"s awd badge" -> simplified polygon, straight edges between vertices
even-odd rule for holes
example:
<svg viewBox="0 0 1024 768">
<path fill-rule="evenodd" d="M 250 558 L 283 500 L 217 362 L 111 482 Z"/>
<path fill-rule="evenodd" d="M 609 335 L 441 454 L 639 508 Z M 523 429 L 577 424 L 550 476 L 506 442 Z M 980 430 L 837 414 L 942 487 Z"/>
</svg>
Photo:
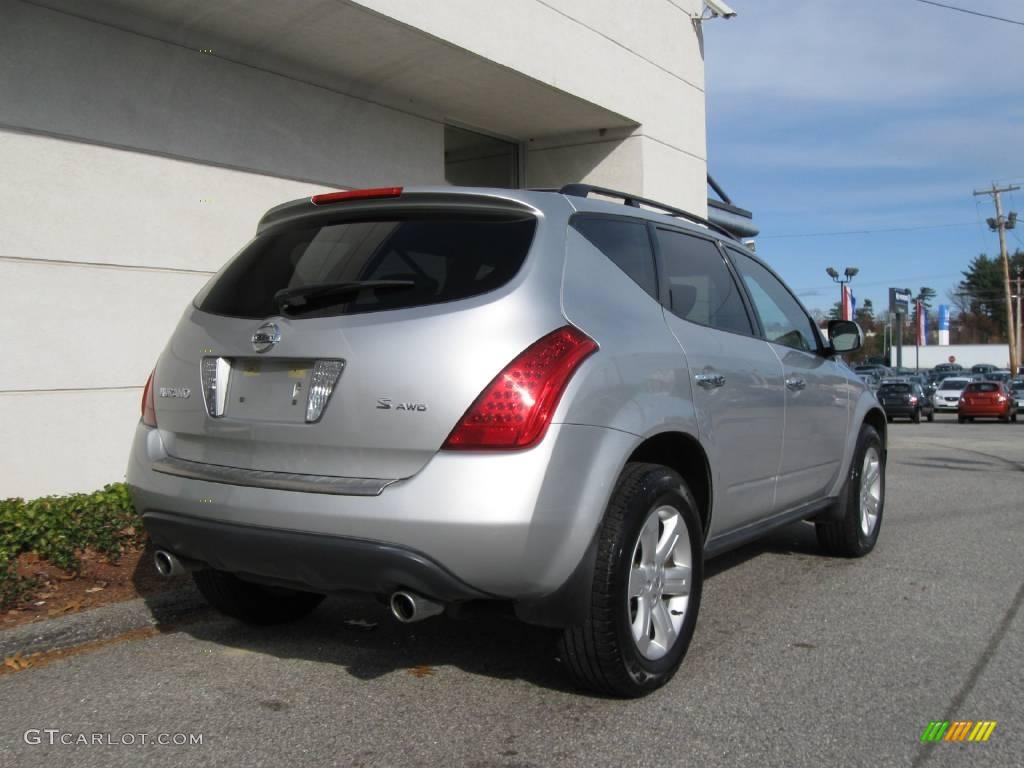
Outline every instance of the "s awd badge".
<svg viewBox="0 0 1024 768">
<path fill-rule="evenodd" d="M 403 402 L 395 403 L 389 398 L 378 398 L 376 408 L 386 410 L 399 410 L 423 412 L 427 411 L 427 405 L 422 403 Z"/>
</svg>

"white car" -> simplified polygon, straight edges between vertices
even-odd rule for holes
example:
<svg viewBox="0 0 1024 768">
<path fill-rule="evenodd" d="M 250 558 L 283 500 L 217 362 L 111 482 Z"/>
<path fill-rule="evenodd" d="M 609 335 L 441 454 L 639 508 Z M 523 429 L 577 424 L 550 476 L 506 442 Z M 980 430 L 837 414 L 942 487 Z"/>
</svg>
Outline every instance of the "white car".
<svg viewBox="0 0 1024 768">
<path fill-rule="evenodd" d="M 1016 401 L 1018 409 L 1024 408 L 1024 379 L 1017 379 L 1007 383 L 1012 396 Z"/>
<path fill-rule="evenodd" d="M 969 377 L 949 377 L 942 381 L 933 396 L 933 404 L 936 411 L 957 411 L 959 406 L 959 401 L 963 390 L 973 379 Z"/>
</svg>

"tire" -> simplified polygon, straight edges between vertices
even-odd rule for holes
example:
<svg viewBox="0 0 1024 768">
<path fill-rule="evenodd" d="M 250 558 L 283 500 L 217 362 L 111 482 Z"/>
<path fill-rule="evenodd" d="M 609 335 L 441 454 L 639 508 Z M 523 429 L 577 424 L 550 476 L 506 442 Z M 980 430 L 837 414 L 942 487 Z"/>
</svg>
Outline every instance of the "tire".
<svg viewBox="0 0 1024 768">
<path fill-rule="evenodd" d="M 916 409 L 913 413 L 911 419 L 914 424 L 921 424 L 921 409 Z"/>
<path fill-rule="evenodd" d="M 893 423 L 894 418 L 891 416 L 887 416 L 887 423 Z"/>
<path fill-rule="evenodd" d="M 1017 422 L 1017 415 L 1018 415 L 1016 411 L 1014 411 L 1011 415 L 1011 421 L 1015 423 Z"/>
<path fill-rule="evenodd" d="M 831 555 L 846 557 L 861 557 L 869 553 L 876 544 L 883 517 L 885 494 L 885 473 L 884 454 L 879 436 L 874 428 L 866 424 L 861 427 L 848 476 L 839 499 L 838 519 L 817 521 L 815 525 L 818 542 L 824 552 Z M 863 501 L 861 490 L 866 478 L 870 487 Z"/>
<path fill-rule="evenodd" d="M 600 531 L 588 613 L 584 624 L 565 629 L 560 641 L 559 652 L 573 678 L 582 686 L 597 692 L 627 698 L 645 696 L 668 682 L 677 671 L 693 636 L 702 593 L 703 573 L 703 532 L 696 501 L 680 475 L 667 467 L 645 463 L 628 463 L 621 473 L 608 505 Z M 665 556 L 659 555 L 675 531 L 678 543 Z M 676 575 L 676 581 L 665 581 L 667 575 Z M 688 579 L 683 569 L 689 565 Z"/>
<path fill-rule="evenodd" d="M 928 413 L 927 417 L 927 421 L 930 422 L 934 422 L 935 418 L 935 413 L 934 409 Z"/>
<path fill-rule="evenodd" d="M 193 579 L 198 589 L 208 603 L 225 615 L 253 625 L 268 625 L 290 622 L 303 617 L 313 611 L 324 599 L 323 595 L 256 584 L 242 580 L 232 574 L 212 569 L 206 569 L 193 572 Z"/>
<path fill-rule="evenodd" d="M 967 421 L 966 417 L 958 416 L 958 423 L 963 424 Z"/>
</svg>

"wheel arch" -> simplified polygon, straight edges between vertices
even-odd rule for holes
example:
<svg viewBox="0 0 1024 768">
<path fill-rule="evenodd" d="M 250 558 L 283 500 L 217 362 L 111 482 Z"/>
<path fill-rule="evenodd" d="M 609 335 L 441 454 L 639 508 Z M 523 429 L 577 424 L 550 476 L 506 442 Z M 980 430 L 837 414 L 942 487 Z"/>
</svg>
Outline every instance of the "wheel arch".
<svg viewBox="0 0 1024 768">
<path fill-rule="evenodd" d="M 709 461 L 704 449 L 696 438 L 689 434 L 677 431 L 659 433 L 648 437 L 636 446 L 626 462 L 643 462 L 659 464 L 669 467 L 681 475 L 696 499 L 704 535 L 706 540 L 710 527 L 713 504 L 713 480 Z"/>
<path fill-rule="evenodd" d="M 884 411 L 879 408 L 871 408 L 865 414 L 861 423 L 871 425 L 878 433 L 882 443 L 883 451 L 887 450 L 887 420 Z"/>
</svg>

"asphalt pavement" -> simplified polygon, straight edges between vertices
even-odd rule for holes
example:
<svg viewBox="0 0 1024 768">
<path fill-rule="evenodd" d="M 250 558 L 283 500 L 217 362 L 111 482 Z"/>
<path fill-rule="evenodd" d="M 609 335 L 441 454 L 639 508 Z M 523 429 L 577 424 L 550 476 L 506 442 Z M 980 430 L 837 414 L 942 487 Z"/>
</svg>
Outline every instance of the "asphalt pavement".
<svg viewBox="0 0 1024 768">
<path fill-rule="evenodd" d="M 551 634 L 495 615 L 460 621 L 440 618 L 413 625 L 397 625 L 376 602 L 330 599 L 311 616 L 294 625 L 256 630 L 210 615 L 174 631 L 117 643 L 0 678 L 0 766 L 455 766 L 524 768 L 528 766 L 1024 766 L 1024 472 L 1024 424 L 958 423 L 942 414 L 934 424 L 892 424 L 887 499 L 879 545 L 868 558 L 852 561 L 820 556 L 809 524 L 797 524 L 710 563 L 695 640 L 675 681 L 639 702 L 593 697 L 572 688 L 557 661 Z M 921 733 L 932 720 L 997 721 L 988 742 L 921 744 Z M 180 733 L 203 743 L 182 745 Z M 162 733 L 168 745 L 151 744 Z"/>
</svg>

